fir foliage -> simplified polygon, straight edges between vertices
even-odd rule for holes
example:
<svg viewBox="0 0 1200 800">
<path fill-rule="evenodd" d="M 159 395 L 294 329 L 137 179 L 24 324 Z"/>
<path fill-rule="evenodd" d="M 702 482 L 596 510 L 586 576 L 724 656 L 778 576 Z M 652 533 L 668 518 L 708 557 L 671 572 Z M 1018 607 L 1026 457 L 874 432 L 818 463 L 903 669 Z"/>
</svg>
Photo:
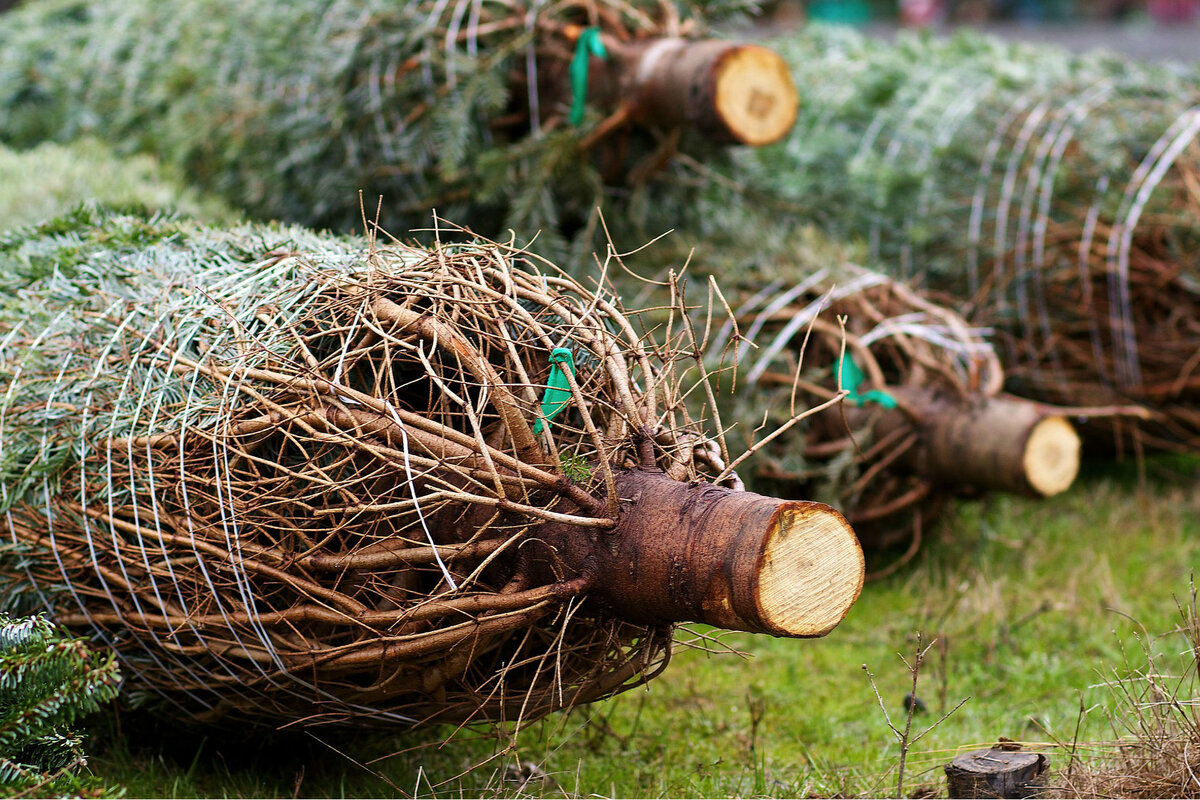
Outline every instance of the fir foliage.
<svg viewBox="0 0 1200 800">
<path fill-rule="evenodd" d="M 617 25 L 639 35 L 661 31 L 669 20 L 727 19 L 751 7 L 745 0 L 709 2 L 503 3 L 479 0 L 431 0 L 397 3 L 380 0 L 308 0 L 244 4 L 230 0 L 195 0 L 166 4 L 145 0 L 48 0 L 12 11 L 0 33 L 0 141 L 18 147 L 94 133 L 124 152 L 150 152 L 203 188 L 260 218 L 281 219 L 345 231 L 361 226 L 359 189 L 372 217 L 377 196 L 384 197 L 384 225 L 397 232 L 428 224 L 431 209 L 484 235 L 499 236 L 509 227 L 526 237 L 543 230 L 549 250 L 590 221 L 606 192 L 598 170 L 580 155 L 579 140 L 601 119 L 594 110 L 580 130 L 567 126 L 562 86 L 550 91 L 556 59 L 570 53 L 570 41 L 557 32 L 567 23 Z"/>
<path fill-rule="evenodd" d="M 9 387 L 4 400 L 4 445 L 0 462 L 1 512 L 36 495 L 55 495 L 63 474 L 83 458 L 83 443 L 112 435 L 139 436 L 180 429 L 186 422 L 146 407 L 146 397 L 161 397 L 164 411 L 180 398 L 178 384 L 167 370 L 145 369 L 135 361 L 128 374 L 87 364 L 75 364 L 62 348 L 95 353 L 104 361 L 115 353 L 143 353 L 148 344 L 136 330 L 151 330 L 179 345 L 181 357 L 199 359 L 210 344 L 201 333 L 228 315 L 244 324 L 249 335 L 256 335 L 264 323 L 253 320 L 260 304 L 272 304 L 302 315 L 307 298 L 289 287 L 298 270 L 294 263 L 278 269 L 258 268 L 255 258 L 307 245 L 328 259 L 351 262 L 357 250 L 351 243 L 293 228 L 249 225 L 220 231 L 168 214 L 151 215 L 84 204 L 53 219 L 0 236 L 0 326 L 4 333 L 0 379 Z M 211 406 L 182 404 L 178 411 L 194 425 L 212 424 L 218 413 L 219 399 Z M 279 340 L 273 346 L 261 345 L 253 358 L 256 365 L 289 343 Z M 194 390 L 202 398 L 216 385 L 201 376 Z M 14 350 L 14 342 L 26 335 L 41 346 Z M 118 481 L 108 487 L 116 496 L 127 490 Z M 94 407 L 90 398 L 119 398 Z M 204 288 L 191 290 L 203 270 Z"/>
<path fill-rule="evenodd" d="M 233 219 L 234 213 L 215 198 L 205 197 L 185 186 L 179 177 L 147 155 L 119 158 L 102 142 L 89 138 L 63 145 L 44 143 L 30 150 L 19 152 L 0 146 L 0 231 L 34 224 L 58 215 L 83 202 L 97 202 L 112 206 L 136 206 L 158 210 L 174 209 L 197 219 L 220 221 Z"/>
<path fill-rule="evenodd" d="M 76 794 L 97 788 L 89 778 L 79 773 L 86 765 L 81 736 L 74 730 L 75 723 L 116 698 L 121 679 L 115 656 L 98 654 L 82 640 L 73 638 L 42 617 L 12 618 L 0 612 L 0 790 L 14 794 L 26 792 L 42 795 Z"/>
<path fill-rule="evenodd" d="M 102 367 L 121 353 L 144 353 L 149 344 L 135 331 L 140 327 L 176 341 L 182 356 L 198 360 L 207 344 L 203 331 L 241 312 L 253 334 L 262 323 L 254 320 L 258 297 L 270 297 L 302 312 L 305 298 L 270 290 L 295 274 L 294 269 L 247 269 L 247 258 L 318 241 L 316 236 L 300 229 L 264 226 L 217 231 L 175 216 L 85 204 L 44 222 L 0 234 L 0 373 L 3 443 L 0 449 L 0 511 L 9 512 L 20 503 L 47 503 L 61 490 L 65 476 L 80 468 L 90 440 L 115 434 L 138 436 L 176 429 L 186 423 L 210 426 L 219 415 L 221 402 L 210 380 L 199 376 L 192 390 L 218 398 L 208 404 L 183 402 L 180 385 L 168 372 L 133 363 L 126 372 Z M 29 545 L 6 537 L 0 544 L 0 609 L 23 613 L 50 605 L 48 598 L 69 589 L 60 582 L 34 582 L 26 571 L 36 558 Z M 109 480 L 99 488 L 107 502 L 121 502 L 133 490 L 128 481 Z M 333 238 L 320 249 L 331 258 L 354 251 Z M 204 291 L 180 291 L 193 286 L 202 265 L 207 274 Z M 87 364 L 72 356 L 70 351 L 95 353 L 97 360 Z M 216 296 L 226 302 L 225 309 L 211 300 Z M 260 358 L 269 356 L 272 348 L 262 348 Z M 97 397 L 116 401 L 93 403 Z"/>
<path fill-rule="evenodd" d="M 1065 222 L 1093 207 L 1109 219 L 1117 212 L 1134 172 L 1158 142 L 1200 99 L 1200 71 L 1179 65 L 1146 64 L 1101 52 L 1078 56 L 1052 46 L 1014 43 L 964 31 L 946 39 L 906 34 L 886 44 L 844 28 L 816 26 L 770 43 L 788 60 L 805 100 L 805 113 L 783 144 L 741 157 L 740 173 L 748 186 L 803 209 L 832 233 L 867 244 L 870 259 L 903 274 L 930 273 L 942 284 L 975 291 L 988 279 L 983 268 L 1033 243 L 1035 224 Z M 1171 214 L 1159 197 L 1153 210 Z"/>
</svg>

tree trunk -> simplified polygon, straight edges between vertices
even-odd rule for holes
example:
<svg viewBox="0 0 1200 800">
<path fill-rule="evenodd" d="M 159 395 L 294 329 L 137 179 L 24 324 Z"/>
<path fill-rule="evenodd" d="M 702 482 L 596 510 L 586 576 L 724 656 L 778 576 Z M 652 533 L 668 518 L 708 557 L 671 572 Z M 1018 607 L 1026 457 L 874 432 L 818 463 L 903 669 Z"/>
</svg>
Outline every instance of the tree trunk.
<svg viewBox="0 0 1200 800">
<path fill-rule="evenodd" d="M 881 413 L 874 427 L 877 437 L 885 436 L 901 426 L 916 426 L 921 440 L 905 457 L 913 470 L 939 484 L 1021 493 L 1036 496 L 1052 496 L 1068 489 L 1077 475 L 1080 462 L 1080 440 L 1071 423 L 1049 406 L 1010 396 L 987 397 L 979 396 L 963 400 L 919 388 L 888 389 L 900 402 L 901 408 Z"/>
<path fill-rule="evenodd" d="M 1050 761 L 1042 754 L 993 749 L 987 749 L 960 755 L 944 767 L 948 782 L 948 798 L 1028 798 L 1040 796 L 1045 789 L 1044 775 Z"/>
<path fill-rule="evenodd" d="M 717 40 L 692 41 L 680 38 L 656 38 L 632 42 L 621 42 L 606 37 L 608 60 L 592 59 L 588 98 L 600 106 L 627 108 L 629 120 L 669 127 L 692 126 L 716 141 L 757 146 L 771 144 L 786 135 L 796 120 L 800 100 L 786 63 L 774 52 L 762 46 Z"/>
<path fill-rule="evenodd" d="M 622 509 L 615 530 L 590 530 L 585 537 L 579 528 L 547 523 L 530 538 L 540 543 L 533 558 L 537 569 L 552 573 L 555 581 L 582 574 L 591 578 L 591 596 L 621 618 L 648 624 L 694 621 L 725 628 L 795 637 L 814 637 L 826 634 L 842 620 L 862 588 L 864 569 L 863 553 L 850 526 L 838 512 L 822 503 L 781 500 L 709 485 L 678 482 L 655 470 L 630 470 L 619 473 L 616 481 Z"/>
</svg>

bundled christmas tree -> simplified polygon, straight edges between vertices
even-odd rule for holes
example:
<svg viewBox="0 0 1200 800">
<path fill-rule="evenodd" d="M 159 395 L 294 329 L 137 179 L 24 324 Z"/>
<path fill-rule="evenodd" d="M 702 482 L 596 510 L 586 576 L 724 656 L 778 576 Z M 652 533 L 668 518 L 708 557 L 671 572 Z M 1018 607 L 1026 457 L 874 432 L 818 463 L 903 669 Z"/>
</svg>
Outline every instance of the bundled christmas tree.
<svg viewBox="0 0 1200 800">
<path fill-rule="evenodd" d="M 1200 334 L 1193 322 L 1200 307 L 1200 76 L 1192 69 L 1145 65 L 1112 56 L 1074 56 L 1050 47 L 1012 45 L 965 33 L 946 40 L 909 36 L 887 44 L 844 31 L 815 27 L 772 44 L 788 59 L 806 103 L 806 115 L 784 145 L 743 158 L 737 173 L 743 192 L 770 210 L 771 220 L 789 212 L 818 220 L 826 229 L 866 244 L 870 262 L 948 293 L 971 322 L 995 327 L 1013 390 L 1066 406 L 1138 405 L 1154 418 L 1135 429 L 1142 444 L 1193 448 L 1200 443 L 1200 384 L 1195 373 Z M 1113 417 L 1116 438 L 1135 430 L 1120 417 Z"/>
<path fill-rule="evenodd" d="M 879 548 L 907 542 L 906 560 L 917 552 L 924 532 L 952 494 L 1003 491 L 1044 498 L 1067 490 L 1078 472 L 1080 443 L 1066 411 L 1001 393 L 1005 376 L 985 330 L 973 327 L 953 311 L 930 301 L 900 281 L 849 263 L 847 250 L 812 230 L 754 228 L 750 210 L 746 219 L 726 213 L 702 241 L 680 232 L 638 254 L 644 259 L 682 264 L 689 257 L 687 271 L 721 275 L 720 292 L 731 313 L 723 325 L 699 318 L 695 324 L 710 332 L 705 343 L 708 367 L 717 377 L 722 419 L 730 439 L 753 454 L 740 467 L 754 490 L 782 496 L 822 499 L 843 510 L 864 545 Z M 840 403 L 835 411 L 797 420 L 796 412 L 828 403 Z M 706 288 L 693 278 L 692 296 Z"/>
<path fill-rule="evenodd" d="M 689 404 L 709 383 L 685 346 L 655 345 L 602 281 L 591 289 L 511 245 L 475 241 L 419 247 L 270 227 L 214 229 L 161 217 L 148 218 L 85 210 L 0 239 L 0 365 L 8 377 L 0 433 L 6 604 L 47 608 L 55 620 L 118 650 L 134 692 L 153 692 L 189 716 L 313 724 L 521 720 L 606 696 L 651 679 L 667 664 L 674 622 L 689 620 L 786 636 L 822 636 L 841 620 L 862 586 L 863 555 L 845 519 L 824 504 L 773 499 L 739 490 L 714 408 Z M 681 298 L 667 302 L 683 320 Z"/>
<path fill-rule="evenodd" d="M 154 209 L 173 209 L 193 217 L 213 221 L 230 220 L 236 215 L 216 199 L 200 195 L 148 156 L 142 155 L 120 159 L 103 143 L 93 139 L 84 139 L 67 145 L 45 143 L 29 151 L 19 152 L 0 146 L 0 232 L 37 223 L 58 215 L 83 202 L 100 202 L 112 206 L 135 206 Z"/>
<path fill-rule="evenodd" d="M 246 4 L 225 0 L 190 0 L 169 5 L 148 0 L 48 0 L 9 13 L 0 32 L 0 141 L 19 147 L 92 133 L 127 151 L 147 152 L 253 215 L 345 230 L 362 227 L 358 193 L 362 189 L 370 214 L 382 194 L 387 227 L 401 231 L 425 224 L 431 208 L 484 234 L 502 238 L 508 227 L 528 235 L 541 231 L 546 250 L 596 226 L 595 208 L 604 202 L 610 186 L 624 195 L 663 167 L 677 149 L 707 153 L 712 141 L 760 144 L 782 137 L 796 116 L 797 97 L 782 59 L 760 47 L 696 39 L 705 28 L 696 4 L 650 0 L 571 0 L 557 3 L 426 0 L 407 2 L 311 0 Z M 724 0 L 701 6 L 708 19 L 726 19 L 746 7 L 744 0 Z"/>
<path fill-rule="evenodd" d="M 86 788 L 87 779 L 77 773 L 87 763 L 82 751 L 82 739 L 72 728 L 77 721 L 115 698 L 121 678 L 113 655 L 101 656 L 80 639 L 74 638 L 39 616 L 15 620 L 0 612 L 0 788 L 14 795 L 41 796 L 75 794 Z"/>
<path fill-rule="evenodd" d="M 782 496 L 822 497 L 842 508 L 864 542 L 878 547 L 907 539 L 910 557 L 920 545 L 922 534 L 951 493 L 1001 491 L 1045 498 L 1069 489 L 1078 471 L 1080 440 L 1061 410 L 1000 393 L 1004 376 L 990 342 L 953 312 L 932 303 L 884 275 L 841 264 L 791 285 L 776 281 L 740 295 L 736 310 L 740 331 L 759 345 L 751 350 L 749 339 L 741 343 L 743 376 L 734 399 L 742 433 L 784 425 L 796 409 L 844 394 L 841 413 L 816 416 L 806 428 L 770 441 L 749 468 L 757 489 Z M 727 326 L 712 344 L 713 352 L 726 352 L 734 328 Z"/>
</svg>

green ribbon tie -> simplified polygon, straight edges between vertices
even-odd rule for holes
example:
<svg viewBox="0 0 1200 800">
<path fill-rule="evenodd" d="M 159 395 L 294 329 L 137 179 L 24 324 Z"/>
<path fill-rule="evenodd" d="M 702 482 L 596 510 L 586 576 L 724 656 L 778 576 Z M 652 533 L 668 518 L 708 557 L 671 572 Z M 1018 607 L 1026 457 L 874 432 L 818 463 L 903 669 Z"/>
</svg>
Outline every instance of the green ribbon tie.
<svg viewBox="0 0 1200 800">
<path fill-rule="evenodd" d="M 573 355 L 570 349 L 561 347 L 553 349 L 549 358 L 551 370 L 541 403 L 540 415 L 533 428 L 534 434 L 539 434 L 549 426 L 549 422 L 563 410 L 571 400 L 572 396 L 566 372 L 569 367 L 572 378 L 576 373 Z M 565 363 L 566 367 L 556 366 Z"/>
<path fill-rule="evenodd" d="M 602 41 L 600 28 L 592 26 L 584 29 L 577 40 L 574 54 L 569 69 L 569 74 L 572 91 L 572 103 L 568 118 L 571 125 L 579 127 L 584 121 L 588 85 L 589 59 L 593 56 L 603 59 L 608 57 L 607 51 Z"/>
<path fill-rule="evenodd" d="M 894 397 L 881 390 L 873 390 L 860 394 L 858 390 L 866 377 L 853 360 L 850 354 L 846 351 L 841 358 L 838 368 L 842 387 L 848 391 L 846 399 L 860 407 L 868 403 L 875 403 L 886 409 L 895 409 L 898 404 Z"/>
</svg>

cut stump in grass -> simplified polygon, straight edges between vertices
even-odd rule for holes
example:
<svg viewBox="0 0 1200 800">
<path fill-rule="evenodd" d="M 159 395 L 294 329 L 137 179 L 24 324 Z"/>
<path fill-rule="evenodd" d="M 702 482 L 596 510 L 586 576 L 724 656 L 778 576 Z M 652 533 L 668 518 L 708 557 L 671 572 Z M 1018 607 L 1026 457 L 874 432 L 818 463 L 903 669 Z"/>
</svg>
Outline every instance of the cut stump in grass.
<svg viewBox="0 0 1200 800">
<path fill-rule="evenodd" d="M 1028 798 L 1039 797 L 1045 790 L 1045 777 L 1049 764 L 1048 758 L 1043 754 L 999 749 L 984 749 L 957 756 L 944 767 L 948 782 L 948 798 Z"/>
</svg>

